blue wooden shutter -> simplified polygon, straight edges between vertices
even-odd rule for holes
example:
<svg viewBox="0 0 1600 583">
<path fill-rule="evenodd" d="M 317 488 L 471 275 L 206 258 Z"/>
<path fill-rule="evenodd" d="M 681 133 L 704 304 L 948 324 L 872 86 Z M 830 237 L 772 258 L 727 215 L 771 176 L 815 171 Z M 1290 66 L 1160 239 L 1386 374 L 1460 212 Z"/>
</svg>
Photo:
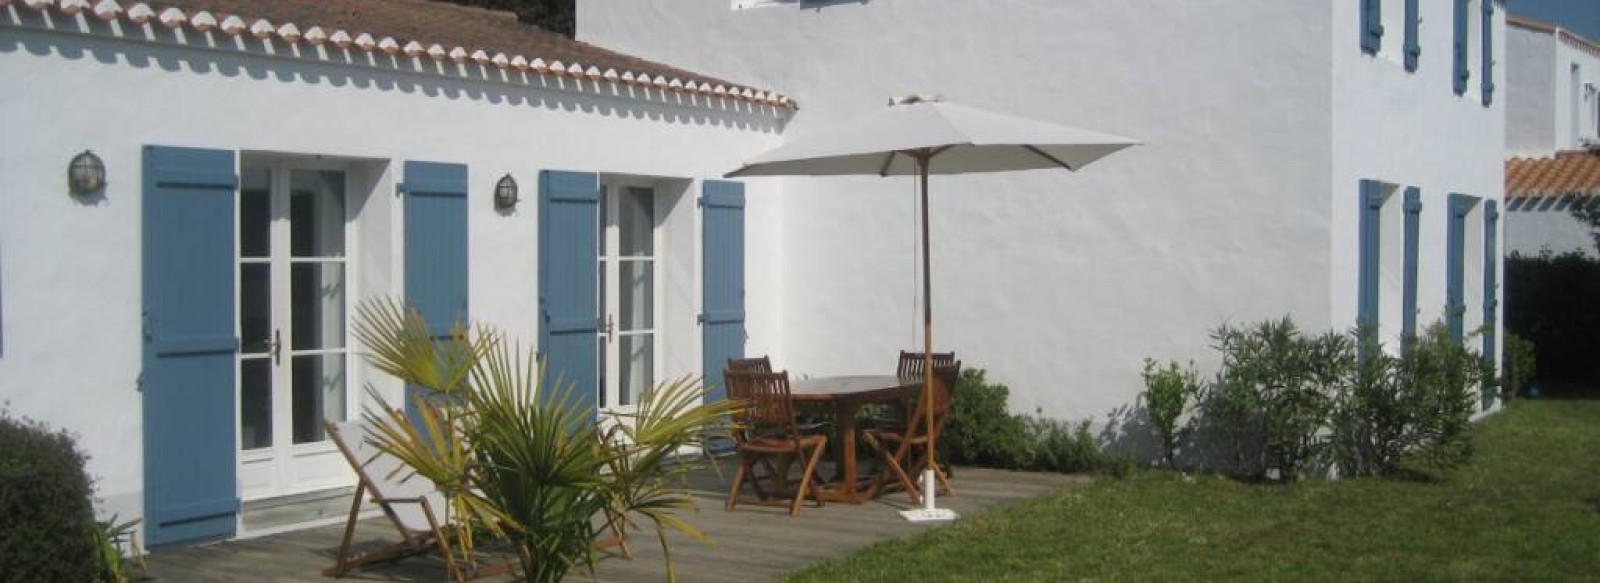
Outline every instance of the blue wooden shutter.
<svg viewBox="0 0 1600 583">
<path fill-rule="evenodd" d="M 598 239 L 599 181 L 596 173 L 544 171 L 540 173 L 539 224 L 539 301 L 540 315 L 539 344 L 546 368 L 546 387 L 570 386 L 578 406 L 596 408 L 600 389 L 598 382 Z"/>
<path fill-rule="evenodd" d="M 405 298 L 407 305 L 419 312 L 436 336 L 447 336 L 456 322 L 468 319 L 468 170 L 466 165 L 408 160 L 404 165 L 403 191 L 405 196 L 404 223 Z M 418 387 L 408 387 L 406 410 L 419 423 L 412 395 Z"/>
<path fill-rule="evenodd" d="M 1405 0 L 1404 11 L 1405 28 L 1404 33 L 1404 65 L 1406 70 L 1413 72 L 1417 70 L 1421 53 L 1420 34 L 1420 21 L 1419 0 Z"/>
<path fill-rule="evenodd" d="M 236 373 L 235 212 L 237 183 L 234 151 L 148 146 L 143 151 L 142 254 L 143 334 L 143 366 L 142 370 L 146 541 L 152 545 L 233 535 L 239 506 L 236 488 Z"/>
<path fill-rule="evenodd" d="M 1493 42 L 1494 0 L 1482 0 L 1482 20 L 1481 27 L 1482 49 L 1480 80 L 1483 106 L 1488 106 L 1493 102 L 1492 98 L 1495 88 L 1493 80 Z"/>
<path fill-rule="evenodd" d="M 1420 217 L 1422 206 L 1420 189 L 1416 187 L 1407 187 L 1404 196 L 1404 232 L 1402 310 L 1402 337 L 1408 339 L 1416 336 L 1417 305 L 1418 299 L 1418 261 Z"/>
<path fill-rule="evenodd" d="M 1483 312 L 1482 357 L 1489 365 L 1498 367 L 1496 326 L 1498 302 L 1497 294 L 1500 257 L 1497 242 L 1497 232 L 1499 213 L 1497 201 L 1485 201 L 1484 219 L 1483 276 Z M 1485 377 L 1483 391 L 1485 408 L 1492 405 L 1491 379 Z"/>
<path fill-rule="evenodd" d="M 1468 20 L 1469 0 L 1455 0 L 1453 36 L 1454 41 L 1453 62 L 1454 66 L 1453 81 L 1453 90 L 1458 96 L 1465 93 L 1470 75 L 1468 68 Z"/>
<path fill-rule="evenodd" d="M 722 375 L 727 359 L 743 357 L 746 337 L 744 295 L 744 186 L 741 182 L 704 181 L 701 201 L 703 236 L 703 312 L 699 319 L 702 326 L 704 381 L 710 390 L 707 397 L 709 402 L 726 398 Z"/>
<path fill-rule="evenodd" d="M 1452 338 L 1459 341 L 1464 337 L 1464 264 L 1465 218 L 1470 210 L 1470 198 L 1460 194 L 1451 194 L 1449 198 L 1449 207 L 1447 221 L 1447 246 L 1446 255 L 1447 271 L 1445 316 L 1449 332 Z"/>
<path fill-rule="evenodd" d="M 1381 0 L 1360 0 L 1361 33 L 1360 44 L 1363 51 L 1369 54 L 1376 54 L 1381 48 L 1381 38 L 1383 34 Z"/>
<path fill-rule="evenodd" d="M 1379 296 L 1380 216 L 1383 200 L 1383 184 L 1370 180 L 1361 180 L 1359 194 L 1359 215 L 1358 304 L 1357 325 L 1369 333 L 1375 333 L 1378 326 Z"/>
</svg>

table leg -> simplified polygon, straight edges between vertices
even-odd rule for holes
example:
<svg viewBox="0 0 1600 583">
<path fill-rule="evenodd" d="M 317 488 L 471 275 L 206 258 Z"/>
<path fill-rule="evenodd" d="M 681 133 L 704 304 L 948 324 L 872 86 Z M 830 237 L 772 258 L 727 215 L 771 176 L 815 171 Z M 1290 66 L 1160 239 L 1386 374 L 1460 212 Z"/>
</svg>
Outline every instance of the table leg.
<svg viewBox="0 0 1600 583">
<path fill-rule="evenodd" d="M 858 476 L 856 442 L 857 437 L 855 417 L 856 407 L 851 403 L 839 402 L 836 409 L 836 420 L 838 424 L 838 440 L 840 444 L 839 458 L 841 467 L 842 479 L 837 488 L 836 493 L 841 501 L 856 504 L 860 503 L 857 480 Z"/>
</svg>

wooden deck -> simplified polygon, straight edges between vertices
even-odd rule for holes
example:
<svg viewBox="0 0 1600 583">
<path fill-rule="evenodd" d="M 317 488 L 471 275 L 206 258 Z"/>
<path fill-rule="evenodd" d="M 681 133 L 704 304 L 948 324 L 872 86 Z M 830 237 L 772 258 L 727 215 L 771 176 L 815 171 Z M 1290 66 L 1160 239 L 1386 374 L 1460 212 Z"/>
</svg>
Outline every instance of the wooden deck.
<svg viewBox="0 0 1600 583">
<path fill-rule="evenodd" d="M 825 558 L 842 556 L 875 543 L 920 532 L 930 526 L 907 523 L 895 512 L 908 506 L 907 497 L 897 493 L 860 506 L 834 503 L 819 509 L 809 502 L 798 517 L 789 517 L 783 509 L 743 504 L 733 512 L 723 510 L 727 487 L 720 476 L 708 471 L 694 475 L 691 487 L 702 508 L 685 519 L 705 531 L 713 541 L 711 545 L 674 535 L 672 551 L 679 580 L 687 583 L 771 581 Z M 257 538 L 192 547 L 159 549 L 148 556 L 149 575 L 157 581 L 225 581 L 326 582 L 320 571 L 333 563 L 343 525 L 334 525 Z M 958 467 L 952 480 L 957 495 L 940 498 L 940 505 L 968 515 L 990 508 L 1047 493 L 1086 479 L 1078 476 L 1012 472 Z M 583 572 L 568 578 L 575 581 L 626 582 L 665 581 L 661 550 L 653 535 L 634 536 L 631 542 L 637 556 L 632 561 L 609 555 L 601 561 L 593 579 Z M 445 581 L 444 569 L 437 557 L 421 556 L 352 573 L 345 579 L 361 581 Z M 389 523 L 370 518 L 357 527 L 358 549 L 398 539 Z"/>
</svg>

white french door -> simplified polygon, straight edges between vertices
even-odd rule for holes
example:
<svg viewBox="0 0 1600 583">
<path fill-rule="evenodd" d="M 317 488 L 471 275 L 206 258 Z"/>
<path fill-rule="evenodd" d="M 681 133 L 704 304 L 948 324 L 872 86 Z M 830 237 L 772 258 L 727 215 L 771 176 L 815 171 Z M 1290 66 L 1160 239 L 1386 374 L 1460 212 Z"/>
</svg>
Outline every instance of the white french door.
<svg viewBox="0 0 1600 583">
<path fill-rule="evenodd" d="M 346 235 L 348 222 L 346 173 L 341 167 L 308 160 L 253 164 L 248 161 L 242 167 L 239 211 L 238 282 L 240 353 L 238 407 L 240 488 L 243 499 L 270 497 L 348 484 L 350 472 L 325 433 L 323 420 L 345 420 L 350 413 L 347 340 L 348 310 Z"/>
<path fill-rule="evenodd" d="M 657 213 L 654 188 L 647 186 L 620 184 L 605 184 L 600 204 L 598 305 L 600 309 L 599 352 L 600 387 L 599 406 L 602 411 L 628 412 L 633 410 L 640 395 L 656 383 L 657 241 Z"/>
</svg>

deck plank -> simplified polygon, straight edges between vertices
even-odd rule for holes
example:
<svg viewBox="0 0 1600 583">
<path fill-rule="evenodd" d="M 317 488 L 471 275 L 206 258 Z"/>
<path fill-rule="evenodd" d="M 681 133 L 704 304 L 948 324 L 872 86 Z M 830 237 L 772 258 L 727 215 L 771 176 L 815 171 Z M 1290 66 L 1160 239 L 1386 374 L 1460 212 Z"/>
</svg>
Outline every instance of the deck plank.
<svg viewBox="0 0 1600 583">
<path fill-rule="evenodd" d="M 892 494 L 861 506 L 835 503 L 819 508 L 809 502 L 798 517 L 789 517 L 785 509 L 742 504 L 735 512 L 725 512 L 726 478 L 704 470 L 691 477 L 690 488 L 700 508 L 684 517 L 711 537 L 711 545 L 679 534 L 669 535 L 678 580 L 687 582 L 726 583 L 775 580 L 820 560 L 842 556 L 883 541 L 912 535 L 937 526 L 907 523 L 895 511 L 910 506 L 904 494 Z M 332 563 L 344 525 L 332 525 L 261 537 L 196 546 L 158 549 L 148 556 L 150 575 L 158 581 L 237 581 L 326 582 L 320 571 Z M 957 495 L 940 498 L 941 505 L 967 515 L 1044 494 L 1087 480 L 1081 476 L 1011 472 L 974 468 L 957 468 L 953 482 Z M 587 573 L 575 573 L 569 580 L 629 583 L 666 580 L 661 549 L 653 535 L 640 535 L 630 541 L 637 557 L 629 561 L 609 554 L 601 560 L 592 579 Z M 444 581 L 446 575 L 438 556 L 422 556 L 347 574 L 346 579 L 357 581 Z M 356 548 L 368 548 L 398 540 L 390 525 L 382 519 L 366 519 L 357 526 Z M 744 500 L 754 500 L 747 489 Z M 503 577 L 486 581 L 511 581 Z"/>
</svg>

